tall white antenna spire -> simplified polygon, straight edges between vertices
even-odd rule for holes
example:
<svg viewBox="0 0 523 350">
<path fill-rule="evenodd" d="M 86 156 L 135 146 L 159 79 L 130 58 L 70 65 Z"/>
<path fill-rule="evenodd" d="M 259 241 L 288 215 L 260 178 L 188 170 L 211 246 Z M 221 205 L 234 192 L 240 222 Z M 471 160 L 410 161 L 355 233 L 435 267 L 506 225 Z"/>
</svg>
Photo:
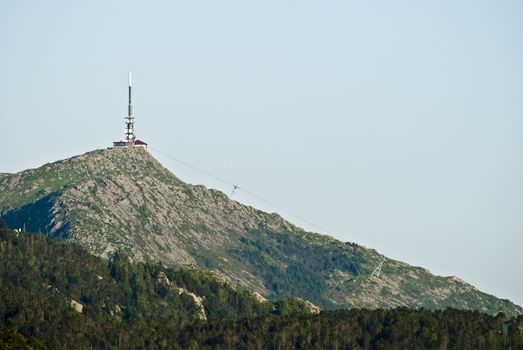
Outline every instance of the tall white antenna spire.
<svg viewBox="0 0 523 350">
<path fill-rule="evenodd" d="M 124 131 L 126 136 L 126 140 L 128 144 L 133 144 L 136 137 L 134 131 L 134 119 L 135 119 L 132 112 L 132 102 L 131 98 L 132 86 L 132 73 L 129 69 L 128 76 L 128 114 L 126 118 L 125 128 Z"/>
<path fill-rule="evenodd" d="M 113 148 L 130 147 L 138 147 L 147 149 L 147 143 L 141 140 L 136 139 L 134 128 L 134 120 L 135 118 L 133 114 L 132 103 L 132 73 L 129 69 L 128 74 L 128 113 L 125 119 L 125 127 L 124 132 L 125 136 L 125 140 L 121 141 L 117 141 L 113 142 Z"/>
</svg>

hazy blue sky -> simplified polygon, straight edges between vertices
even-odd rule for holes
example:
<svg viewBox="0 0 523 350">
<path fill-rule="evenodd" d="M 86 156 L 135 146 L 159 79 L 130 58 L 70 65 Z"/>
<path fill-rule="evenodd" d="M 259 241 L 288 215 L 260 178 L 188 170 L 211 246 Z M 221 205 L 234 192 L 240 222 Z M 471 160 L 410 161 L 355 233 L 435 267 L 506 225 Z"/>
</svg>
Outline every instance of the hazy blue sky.
<svg viewBox="0 0 523 350">
<path fill-rule="evenodd" d="M 137 135 L 155 148 L 221 176 L 313 222 L 335 237 L 372 247 L 393 258 L 426 267 L 436 274 L 458 275 L 483 290 L 523 304 L 522 246 L 523 242 L 523 1 L 424 1 L 378 0 L 346 1 L 14 1 L 0 0 L 0 172 L 13 172 L 106 146 L 123 137 L 123 118 L 126 114 L 127 70 L 132 68 Z M 230 188 L 153 152 L 160 161 L 185 181 L 203 184 L 230 192 Z M 234 198 L 266 210 L 274 210 L 238 191 Z M 304 228 L 312 227 L 290 218 Z"/>
</svg>

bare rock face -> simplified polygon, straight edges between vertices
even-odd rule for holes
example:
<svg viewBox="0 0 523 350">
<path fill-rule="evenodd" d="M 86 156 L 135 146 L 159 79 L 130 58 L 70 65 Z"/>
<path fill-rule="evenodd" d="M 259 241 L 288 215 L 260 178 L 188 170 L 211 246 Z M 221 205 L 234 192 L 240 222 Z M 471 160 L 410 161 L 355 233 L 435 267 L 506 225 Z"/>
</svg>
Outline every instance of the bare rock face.
<svg viewBox="0 0 523 350">
<path fill-rule="evenodd" d="M 189 291 L 184 288 L 177 288 L 178 295 L 185 294 L 192 298 L 193 302 L 197 307 L 198 309 L 197 318 L 203 321 L 207 321 L 207 316 L 205 311 L 204 302 L 205 297 L 201 297 Z"/>
<path fill-rule="evenodd" d="M 71 306 L 76 312 L 81 313 L 83 312 L 83 305 L 80 303 L 74 300 L 71 300 L 70 303 Z"/>
<path fill-rule="evenodd" d="M 116 250 L 124 250 L 135 260 L 160 261 L 163 265 L 194 266 L 209 269 L 227 281 L 258 293 L 265 298 L 273 299 L 283 296 L 297 296 L 324 308 L 355 307 L 390 307 L 399 306 L 437 308 L 453 307 L 478 310 L 490 313 L 504 312 L 509 315 L 523 313 L 522 309 L 507 300 L 501 300 L 481 292 L 460 279 L 435 276 L 426 270 L 386 258 L 379 277 L 370 277 L 371 273 L 383 257 L 374 251 L 352 243 L 343 243 L 331 237 L 307 232 L 291 224 L 276 214 L 269 214 L 234 201 L 222 192 L 184 183 L 165 168 L 145 150 L 140 148 L 122 148 L 95 151 L 15 174 L 0 174 L 0 216 L 12 227 L 43 233 L 52 237 L 78 242 L 95 254 L 109 258 Z"/>
</svg>

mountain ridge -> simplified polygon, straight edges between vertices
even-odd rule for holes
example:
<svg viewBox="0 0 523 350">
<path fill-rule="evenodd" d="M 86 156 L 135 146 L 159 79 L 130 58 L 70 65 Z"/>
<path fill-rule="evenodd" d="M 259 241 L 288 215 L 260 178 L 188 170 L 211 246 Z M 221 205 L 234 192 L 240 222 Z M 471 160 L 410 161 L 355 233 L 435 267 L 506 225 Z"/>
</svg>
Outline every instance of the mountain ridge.
<svg viewBox="0 0 523 350">
<path fill-rule="evenodd" d="M 275 214 L 270 214 L 232 200 L 222 192 L 184 183 L 144 150 L 135 148 L 97 150 L 17 173 L 0 176 L 1 197 L 0 202 L 0 217 L 8 222 L 11 227 L 24 227 L 28 230 L 41 232 L 52 237 L 78 242 L 97 255 L 107 257 L 119 250 L 126 251 L 133 259 L 159 261 L 167 265 L 202 267 L 218 273 L 228 281 L 272 299 L 291 294 L 306 299 L 324 308 L 409 306 L 413 308 L 424 307 L 436 309 L 450 306 L 492 313 L 503 311 L 508 314 L 522 314 L 523 310 L 517 305 L 481 292 L 469 284 L 454 277 L 434 276 L 425 269 L 387 258 L 375 251 L 353 243 L 344 243 L 330 236 L 307 232 Z M 378 278 L 369 276 L 381 259 L 385 259 L 381 274 Z"/>
</svg>

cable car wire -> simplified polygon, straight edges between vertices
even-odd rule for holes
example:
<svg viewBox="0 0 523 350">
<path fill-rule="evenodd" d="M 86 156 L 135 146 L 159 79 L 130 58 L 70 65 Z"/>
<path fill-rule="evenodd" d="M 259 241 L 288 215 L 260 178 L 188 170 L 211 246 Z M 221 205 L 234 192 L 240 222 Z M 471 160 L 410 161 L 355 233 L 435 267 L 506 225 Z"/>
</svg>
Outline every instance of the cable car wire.
<svg viewBox="0 0 523 350">
<path fill-rule="evenodd" d="M 188 167 L 196 171 L 212 178 L 222 183 L 233 187 L 232 195 L 236 191 L 240 191 L 252 198 L 267 205 L 300 221 L 324 233 L 330 232 L 329 231 L 289 211 L 247 190 L 242 187 L 240 187 L 238 183 L 234 183 L 218 176 L 208 171 L 202 169 L 191 164 L 187 162 L 155 148 L 149 146 L 149 149 L 163 156 Z"/>
</svg>

